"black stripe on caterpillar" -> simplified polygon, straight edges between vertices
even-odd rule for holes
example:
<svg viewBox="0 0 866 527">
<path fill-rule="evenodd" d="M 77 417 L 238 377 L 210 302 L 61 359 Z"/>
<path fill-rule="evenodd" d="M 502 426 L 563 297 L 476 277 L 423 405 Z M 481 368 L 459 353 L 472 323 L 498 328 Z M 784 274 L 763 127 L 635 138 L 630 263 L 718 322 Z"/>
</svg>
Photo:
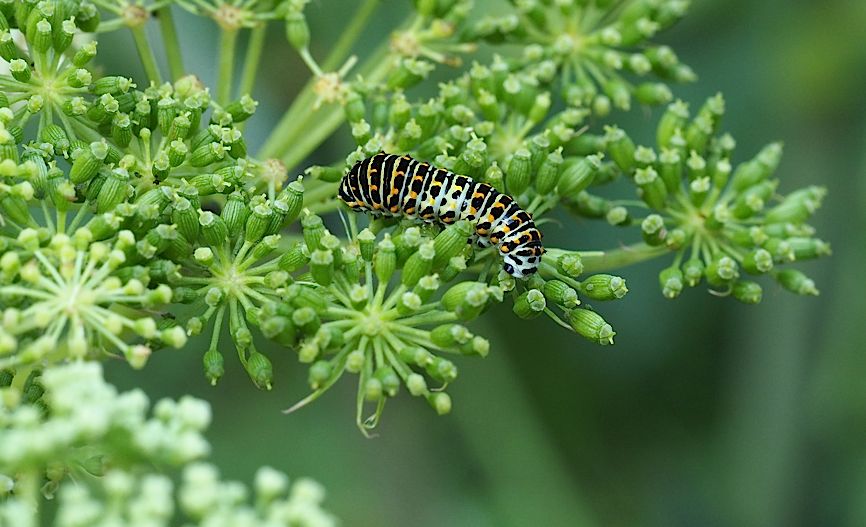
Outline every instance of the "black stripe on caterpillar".
<svg viewBox="0 0 866 527">
<path fill-rule="evenodd" d="M 496 246 L 503 259 L 505 271 L 518 279 L 536 272 L 543 253 L 542 235 L 535 225 L 530 214 L 522 209 L 513 198 L 496 190 L 491 186 L 414 159 L 407 155 L 402 156 L 382 152 L 355 164 L 341 182 L 338 195 L 352 210 L 369 212 L 376 216 L 419 218 L 427 223 L 451 224 L 459 220 L 469 220 L 474 226 L 478 244 L 483 247 Z"/>
</svg>

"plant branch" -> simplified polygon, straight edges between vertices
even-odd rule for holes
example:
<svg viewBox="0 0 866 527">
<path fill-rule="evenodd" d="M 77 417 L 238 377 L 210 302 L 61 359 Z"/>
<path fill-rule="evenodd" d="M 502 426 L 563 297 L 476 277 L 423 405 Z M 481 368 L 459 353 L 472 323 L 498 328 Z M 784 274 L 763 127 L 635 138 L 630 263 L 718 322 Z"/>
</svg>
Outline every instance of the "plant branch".
<svg viewBox="0 0 866 527">
<path fill-rule="evenodd" d="M 153 51 L 146 34 L 144 25 L 129 26 L 130 27 L 141 62 L 146 74 L 151 82 L 158 84 L 162 82 L 161 75 Z"/>
<path fill-rule="evenodd" d="M 589 273 L 612 270 L 628 266 L 658 257 L 669 252 L 665 247 L 653 247 L 641 242 L 616 249 L 605 251 L 592 251 L 580 252 L 584 268 L 584 272 Z"/>
<path fill-rule="evenodd" d="M 183 59 L 172 11 L 170 5 L 166 5 L 157 10 L 157 17 L 159 22 L 171 78 L 176 80 L 183 76 L 186 71 L 183 64 Z"/>
<path fill-rule="evenodd" d="M 238 31 L 237 29 L 230 29 L 222 28 L 220 35 L 220 40 L 218 64 L 217 99 L 217 103 L 221 105 L 227 104 L 231 95 L 233 81 L 234 65 L 234 56 L 236 47 Z"/>
</svg>

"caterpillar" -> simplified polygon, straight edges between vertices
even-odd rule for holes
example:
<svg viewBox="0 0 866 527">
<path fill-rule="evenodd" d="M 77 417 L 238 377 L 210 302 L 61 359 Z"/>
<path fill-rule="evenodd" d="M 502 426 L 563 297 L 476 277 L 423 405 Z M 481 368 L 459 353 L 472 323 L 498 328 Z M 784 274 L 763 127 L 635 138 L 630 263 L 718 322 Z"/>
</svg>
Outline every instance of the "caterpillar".
<svg viewBox="0 0 866 527">
<path fill-rule="evenodd" d="M 428 223 L 451 224 L 459 220 L 468 220 L 474 224 L 476 243 L 482 247 L 496 246 L 503 259 L 503 269 L 515 278 L 522 278 L 537 271 L 544 249 L 541 242 L 542 234 L 536 227 L 530 214 L 520 208 L 514 199 L 487 184 L 414 159 L 409 156 L 381 152 L 355 164 L 343 178 L 339 188 L 339 198 L 355 211 L 366 211 L 378 216 L 418 218 Z"/>
</svg>

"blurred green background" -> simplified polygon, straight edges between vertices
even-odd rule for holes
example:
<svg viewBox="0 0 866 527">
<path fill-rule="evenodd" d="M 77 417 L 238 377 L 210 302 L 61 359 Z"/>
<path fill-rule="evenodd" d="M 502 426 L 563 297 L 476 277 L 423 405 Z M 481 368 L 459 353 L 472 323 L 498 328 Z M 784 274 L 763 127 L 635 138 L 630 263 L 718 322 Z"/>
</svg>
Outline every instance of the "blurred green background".
<svg viewBox="0 0 866 527">
<path fill-rule="evenodd" d="M 142 386 L 153 398 L 191 393 L 214 403 L 213 456 L 228 477 L 250 480 L 257 465 L 269 464 L 296 476 L 308 475 L 328 486 L 328 506 L 349 526 L 747 526 L 866 525 L 866 211 L 866 45 L 866 3 L 861 0 L 698 0 L 685 20 L 661 37 L 701 76 L 699 82 L 674 90 L 694 107 L 718 90 L 726 95 L 728 112 L 723 127 L 738 139 L 738 161 L 752 156 L 766 141 L 783 140 L 786 146 L 780 170 L 783 193 L 807 184 L 825 184 L 830 192 L 815 222 L 822 237 L 833 243 L 834 257 L 800 267 L 814 278 L 822 292 L 819 298 L 794 297 L 768 282 L 762 304 L 750 307 L 694 289 L 675 301 L 664 300 L 656 286 L 661 260 L 622 270 L 632 289 L 625 301 L 603 307 L 618 332 L 615 348 L 599 348 L 543 320 L 519 321 L 502 308 L 473 328 L 491 338 L 494 352 L 487 358 L 461 360 L 452 415 L 439 418 L 422 402 L 404 395 L 389 404 L 377 439 L 365 439 L 354 426 L 354 380 L 346 379 L 317 403 L 288 417 L 278 411 L 306 394 L 305 372 L 290 352 L 275 352 L 276 387 L 270 394 L 257 391 L 234 360 L 219 387 L 211 388 L 202 376 L 199 353 L 166 351 L 155 355 L 143 375 L 116 363 L 109 372 L 121 387 Z M 266 64 L 254 94 L 263 104 L 248 128 L 252 144 L 260 141 L 308 75 L 276 26 L 269 33 Z M 212 23 L 179 13 L 188 65 L 212 86 L 216 39 Z M 353 1 L 317 0 L 308 7 L 318 57 L 334 38 Z M 620 233 L 608 227 L 573 223 L 548 235 L 569 247 L 593 250 L 615 246 Z M 359 51 L 382 39 L 407 10 L 403 1 L 386 1 Z M 125 33 L 106 37 L 99 55 L 115 68 L 128 68 L 131 38 Z M 659 112 L 640 109 L 611 117 L 637 137 L 650 137 Z M 319 153 L 321 162 L 341 158 L 350 146 L 345 129 Z"/>
</svg>

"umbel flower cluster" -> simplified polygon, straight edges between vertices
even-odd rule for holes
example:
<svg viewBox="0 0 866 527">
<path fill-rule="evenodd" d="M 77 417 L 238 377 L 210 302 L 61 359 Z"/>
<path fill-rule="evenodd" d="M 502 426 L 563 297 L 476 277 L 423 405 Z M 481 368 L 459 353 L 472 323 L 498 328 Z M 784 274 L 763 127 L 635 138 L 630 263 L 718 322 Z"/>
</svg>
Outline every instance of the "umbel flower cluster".
<svg viewBox="0 0 866 527">
<path fill-rule="evenodd" d="M 256 473 L 252 503 L 248 498 L 249 490 L 241 483 L 221 480 L 215 467 L 204 461 L 211 447 L 202 434 L 212 418 L 208 403 L 186 396 L 177 401 L 165 399 L 155 404 L 150 417 L 148 397 L 138 389 L 122 394 L 104 380 L 99 362 L 77 363 L 54 367 L 39 375 L 31 375 L 21 387 L 24 397 L 10 385 L 15 381 L 8 373 L 0 377 L 0 390 L 5 404 L 0 407 L 0 525 L 35 527 L 48 518 L 40 514 L 41 497 L 56 498 L 59 503 L 51 524 L 59 527 L 128 526 L 169 526 L 184 517 L 187 525 L 232 525 L 243 526 L 328 527 L 336 524 L 332 516 L 320 508 L 324 493 L 317 483 L 302 478 L 291 484 L 285 475 L 267 466 Z M 159 469 L 183 468 L 179 483 L 174 482 Z"/>
<path fill-rule="evenodd" d="M 309 387 L 287 387 L 299 400 L 288 412 L 319 398 L 347 372 L 357 375 L 356 422 L 364 434 L 377 425 L 386 401 L 406 390 L 443 415 L 452 409 L 447 387 L 457 378 L 460 355 L 486 356 L 491 346 L 470 324 L 494 304 L 505 304 L 518 317 L 561 327 L 600 346 L 614 344 L 615 330 L 602 314 L 605 302 L 624 299 L 629 287 L 613 269 L 674 254 L 659 275 L 661 293 L 671 299 L 699 283 L 746 303 L 760 302 L 764 274 L 798 295 L 817 294 L 815 283 L 788 264 L 830 253 L 808 222 L 825 194 L 816 186 L 780 195 L 780 144 L 772 143 L 749 159 L 734 155 L 735 139 L 722 132 L 723 98 L 716 95 L 694 111 L 674 97 L 673 83 L 695 81 L 695 73 L 655 37 L 686 14 L 684 0 L 517 0 L 495 17 L 478 16 L 469 0 L 416 0 L 400 24 L 372 50 L 353 49 L 377 8 L 377 0 L 362 0 L 324 59 L 313 57 L 305 0 L 272 2 L 26 0 L 0 3 L 0 373 L 6 381 L 2 413 L 4 437 L 24 438 L 28 427 L 48 426 L 64 414 L 39 392 L 42 383 L 106 357 L 123 357 L 133 368 L 144 368 L 151 354 L 166 346 L 201 354 L 204 378 L 216 385 L 225 372 L 225 357 L 236 354 L 255 386 L 269 390 L 279 382 L 270 357 L 291 351 L 308 369 Z M 462 221 L 444 228 L 403 219 L 373 219 L 348 213 L 335 196 L 339 181 L 353 163 L 379 152 L 407 154 L 482 181 L 513 197 L 542 230 L 570 229 L 586 218 L 619 227 L 607 249 L 547 246 L 538 274 L 518 281 L 504 272 L 496 250 L 467 244 L 474 226 Z M 140 494 L 170 504 L 172 491 L 165 479 L 142 477 L 141 471 L 116 472 L 88 490 L 62 490 L 62 475 L 75 469 L 68 459 L 48 461 L 58 447 L 30 455 L 8 453 L 3 470 L 14 488 L 60 487 L 61 503 L 74 515 L 121 500 L 131 508 Z M 311 74 L 262 145 L 248 145 L 244 129 L 254 125 L 258 103 L 251 97 L 262 63 L 266 32 L 277 26 Z M 186 67 L 173 16 L 179 8 L 214 21 L 219 40 L 216 86 L 208 88 Z M 145 76 L 131 79 L 127 71 L 104 71 L 97 56 L 99 32 L 130 31 Z M 197 520 L 210 509 L 208 497 L 186 495 L 201 487 L 239 504 L 237 488 L 219 483 L 212 469 L 190 468 L 179 495 L 182 510 Z M 637 105 L 662 108 L 655 145 L 638 145 L 611 119 Z M 342 127 L 355 144 L 329 163 L 309 166 L 307 158 Z M 284 479 L 266 471 L 262 503 L 290 509 L 294 497 L 283 498 Z M 201 454 L 143 451 L 135 458 L 156 464 L 185 463 Z M 317 504 L 319 492 L 301 484 L 291 495 Z M 186 434 L 185 448 L 201 448 L 198 427 Z M 16 490 L 6 515 L 20 509 Z M 153 521 L 172 517 L 162 508 Z M 426 80 L 435 69 L 441 84 Z M 155 49 L 165 52 L 165 72 Z"/>
</svg>

